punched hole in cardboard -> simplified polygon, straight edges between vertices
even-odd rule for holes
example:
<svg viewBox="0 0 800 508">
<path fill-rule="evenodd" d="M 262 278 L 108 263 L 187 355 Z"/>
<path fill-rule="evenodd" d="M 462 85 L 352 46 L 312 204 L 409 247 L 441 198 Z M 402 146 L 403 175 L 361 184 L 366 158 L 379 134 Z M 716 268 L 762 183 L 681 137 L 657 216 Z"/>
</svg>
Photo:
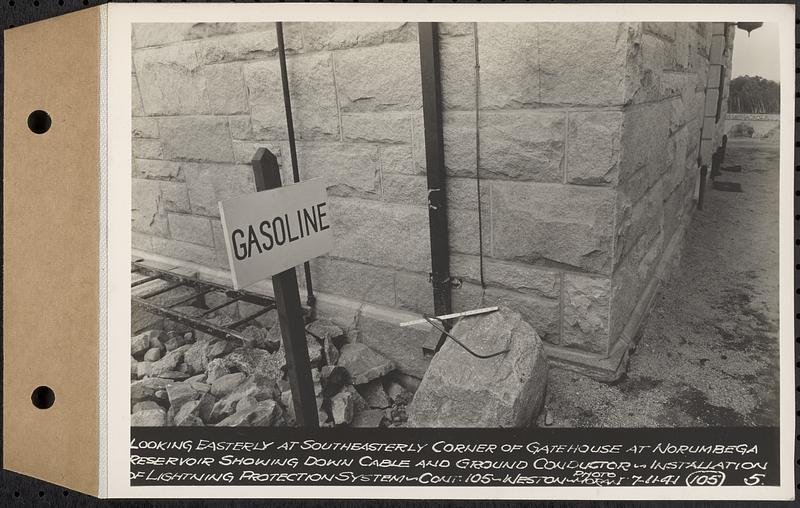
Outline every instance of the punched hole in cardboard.
<svg viewBox="0 0 800 508">
<path fill-rule="evenodd" d="M 43 134 L 49 130 L 52 124 L 52 120 L 50 116 L 46 111 L 40 110 L 34 110 L 28 117 L 27 123 L 30 130 L 37 134 Z"/>
<path fill-rule="evenodd" d="M 54 391 L 49 386 L 39 386 L 32 391 L 31 398 L 33 405 L 39 409 L 47 409 L 54 405 L 55 399 Z"/>
</svg>

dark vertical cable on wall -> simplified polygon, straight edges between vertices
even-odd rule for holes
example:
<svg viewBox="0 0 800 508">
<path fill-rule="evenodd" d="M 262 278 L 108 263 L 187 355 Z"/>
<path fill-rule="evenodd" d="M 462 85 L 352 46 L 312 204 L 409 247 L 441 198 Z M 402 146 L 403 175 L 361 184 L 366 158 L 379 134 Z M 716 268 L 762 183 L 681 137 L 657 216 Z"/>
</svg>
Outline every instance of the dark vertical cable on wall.
<svg viewBox="0 0 800 508">
<path fill-rule="evenodd" d="M 483 301 L 485 294 L 486 286 L 484 276 L 483 230 L 482 221 L 482 205 L 480 167 L 480 66 L 478 44 L 478 26 L 476 21 L 473 25 L 473 38 L 475 65 L 475 138 L 476 160 L 476 178 L 478 209 L 479 260 L 480 282 L 482 289 L 482 295 L 481 300 Z"/>
<path fill-rule="evenodd" d="M 296 183 L 300 181 L 299 174 L 294 130 L 286 60 L 286 56 L 282 22 L 276 22 L 277 40 L 284 102 L 289 143 L 292 168 L 293 181 Z M 307 294 L 307 304 L 313 307 L 315 303 L 310 268 L 310 264 L 307 260 L 304 264 L 304 271 Z"/>
</svg>

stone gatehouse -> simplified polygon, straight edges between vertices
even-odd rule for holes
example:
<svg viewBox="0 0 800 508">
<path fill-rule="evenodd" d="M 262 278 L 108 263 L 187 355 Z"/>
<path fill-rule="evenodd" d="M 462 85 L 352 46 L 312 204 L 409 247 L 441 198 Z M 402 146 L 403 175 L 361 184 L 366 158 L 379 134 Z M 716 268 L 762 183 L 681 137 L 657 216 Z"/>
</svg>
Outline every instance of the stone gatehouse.
<svg viewBox="0 0 800 508">
<path fill-rule="evenodd" d="M 551 361 L 605 380 L 618 377 L 659 281 L 680 252 L 684 229 L 696 206 L 701 164 L 709 164 L 724 130 L 734 26 L 726 23 L 642 23 L 443 23 L 439 25 L 445 157 L 447 176 L 451 276 L 461 282 L 451 293 L 455 311 L 501 302 L 522 313 L 546 342 Z M 415 23 L 287 23 L 284 28 L 301 178 L 327 177 L 336 238 L 335 251 L 310 263 L 319 311 L 348 324 L 356 322 L 360 339 L 396 362 L 405 373 L 421 378 L 427 364 L 421 350 L 427 331 L 396 326 L 407 315 L 433 311 L 419 43 Z M 285 183 L 290 181 L 289 149 L 274 24 L 266 23 L 201 23 L 133 26 L 133 249 L 137 256 L 188 266 L 210 279 L 229 280 L 217 201 L 255 190 L 249 162 L 257 147 L 266 146 L 280 158 Z M 485 289 L 479 284 L 481 251 Z"/>
</svg>

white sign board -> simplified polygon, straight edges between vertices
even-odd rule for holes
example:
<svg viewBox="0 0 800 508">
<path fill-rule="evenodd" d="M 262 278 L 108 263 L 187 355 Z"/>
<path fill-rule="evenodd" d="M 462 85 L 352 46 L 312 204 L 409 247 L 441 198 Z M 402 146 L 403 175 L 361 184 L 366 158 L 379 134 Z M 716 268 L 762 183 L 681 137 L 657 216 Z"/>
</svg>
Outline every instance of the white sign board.
<svg viewBox="0 0 800 508">
<path fill-rule="evenodd" d="M 219 202 L 220 213 L 234 288 L 240 289 L 328 252 L 333 249 L 333 238 L 331 218 L 324 179 L 318 178 L 269 190 L 246 195 Z"/>
</svg>

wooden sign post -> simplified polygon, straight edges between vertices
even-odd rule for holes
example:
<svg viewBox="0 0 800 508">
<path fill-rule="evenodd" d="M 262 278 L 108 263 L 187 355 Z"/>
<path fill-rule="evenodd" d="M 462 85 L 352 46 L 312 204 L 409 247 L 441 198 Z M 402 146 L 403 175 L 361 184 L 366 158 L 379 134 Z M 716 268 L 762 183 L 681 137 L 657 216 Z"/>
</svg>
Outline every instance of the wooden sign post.
<svg viewBox="0 0 800 508">
<path fill-rule="evenodd" d="M 296 421 L 299 426 L 312 427 L 319 427 L 318 411 L 312 377 L 304 323 L 295 269 L 292 267 L 272 276 L 272 281 L 286 361 L 287 372 L 291 389 Z M 264 148 L 259 148 L 253 158 L 252 164 L 257 192 L 282 187 L 278 163 L 274 154 Z"/>
</svg>

